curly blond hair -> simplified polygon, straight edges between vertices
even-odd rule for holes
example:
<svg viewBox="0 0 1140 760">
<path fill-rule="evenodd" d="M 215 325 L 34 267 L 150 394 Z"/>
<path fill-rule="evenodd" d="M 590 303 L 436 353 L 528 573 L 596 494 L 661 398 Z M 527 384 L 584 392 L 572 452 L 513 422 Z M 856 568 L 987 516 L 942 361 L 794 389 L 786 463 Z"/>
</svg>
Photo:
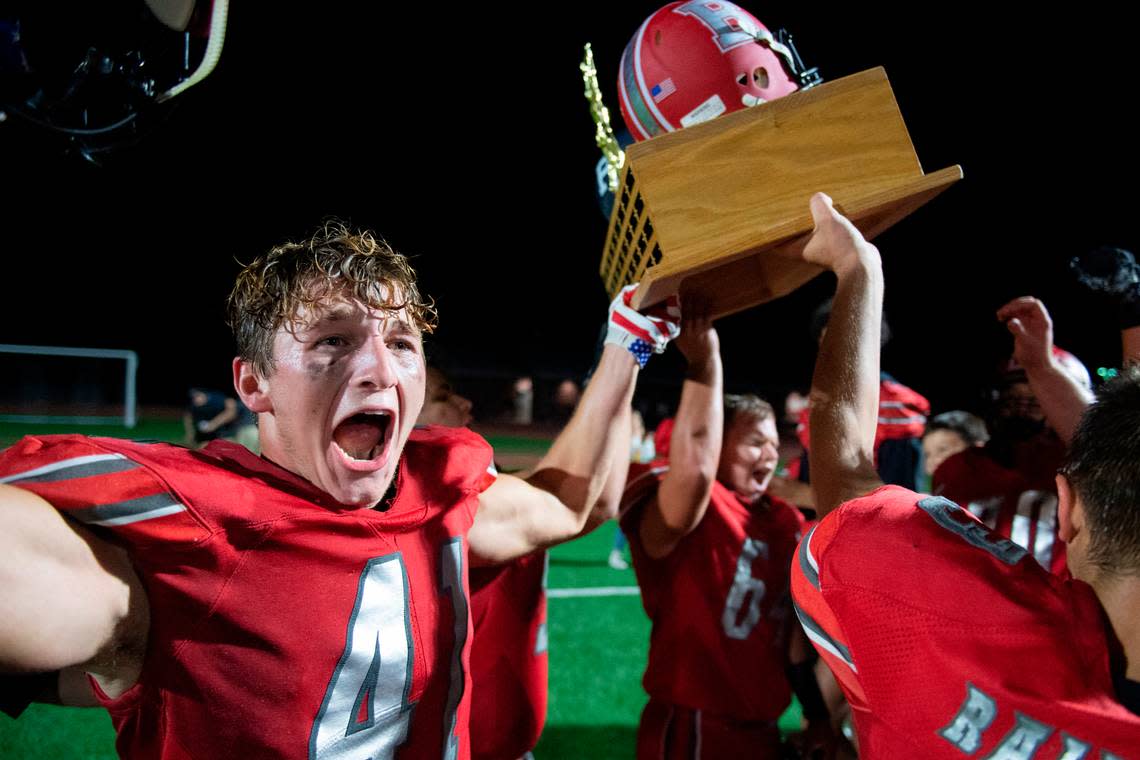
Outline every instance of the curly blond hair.
<svg viewBox="0 0 1140 760">
<path fill-rule="evenodd" d="M 249 362 L 263 375 L 273 371 L 273 338 L 279 328 L 296 329 L 303 314 L 335 298 L 354 299 L 371 308 L 393 313 L 405 309 L 416 327 L 424 333 L 432 332 L 438 320 L 433 301 L 421 297 L 416 284 L 416 274 L 407 259 L 369 231 L 354 231 L 342 222 L 330 219 L 307 241 L 278 245 L 245 266 L 238 276 L 227 303 L 228 322 L 234 334 L 239 358 Z"/>
</svg>

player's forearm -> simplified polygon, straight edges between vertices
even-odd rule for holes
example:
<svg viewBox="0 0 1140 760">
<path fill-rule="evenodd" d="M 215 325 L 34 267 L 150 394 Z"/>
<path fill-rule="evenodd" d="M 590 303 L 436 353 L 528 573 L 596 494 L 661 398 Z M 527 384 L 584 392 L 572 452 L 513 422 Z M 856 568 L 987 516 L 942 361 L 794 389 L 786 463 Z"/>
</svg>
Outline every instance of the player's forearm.
<svg viewBox="0 0 1140 760">
<path fill-rule="evenodd" d="M 669 458 L 670 467 L 658 490 L 658 503 L 665 529 L 683 536 L 691 531 L 700 521 L 708 504 L 720 457 L 723 437 L 723 370 L 719 354 L 715 354 L 699 367 L 691 367 L 685 380 L 670 440 Z"/>
<path fill-rule="evenodd" d="M 600 495 L 589 515 L 583 532 L 590 532 L 609 520 L 616 518 L 628 475 L 630 458 L 628 446 L 614 445 L 611 449 L 607 476 Z M 619 412 L 618 426 L 621 431 L 618 441 L 629 441 L 632 437 L 632 414 L 630 405 L 626 404 Z"/>
<path fill-rule="evenodd" d="M 612 464 L 629 446 L 629 429 L 627 409 L 631 405 L 638 367 L 632 355 L 622 347 L 605 345 L 600 362 L 572 418 L 527 480 L 531 484 L 551 493 L 573 514 L 581 529 L 603 495 Z"/>
<path fill-rule="evenodd" d="M 237 402 L 232 399 L 227 399 L 223 408 L 218 414 L 209 421 L 209 426 L 208 431 L 213 432 L 235 421 L 238 417 L 238 409 Z"/>
<path fill-rule="evenodd" d="M 1049 425 L 1066 444 L 1071 440 L 1084 411 L 1094 399 L 1092 393 L 1074 380 L 1050 357 L 1049 361 L 1041 367 L 1026 367 L 1026 374 L 1030 387 L 1040 406 Z"/>
<path fill-rule="evenodd" d="M 788 633 L 786 675 L 793 690 L 800 702 L 805 716 L 810 721 L 825 719 L 829 714 L 816 677 L 814 666 L 817 659 L 814 651 L 801 625 L 794 616 L 790 616 L 790 629 Z"/>
<path fill-rule="evenodd" d="M 883 276 L 877 256 L 860 255 L 843 271 L 837 272 L 838 283 L 830 320 L 822 341 L 812 381 L 810 422 L 812 462 L 812 484 L 820 517 L 847 499 L 857 495 L 863 483 L 874 478 L 873 447 L 878 414 L 880 334 L 883 292 Z"/>
</svg>

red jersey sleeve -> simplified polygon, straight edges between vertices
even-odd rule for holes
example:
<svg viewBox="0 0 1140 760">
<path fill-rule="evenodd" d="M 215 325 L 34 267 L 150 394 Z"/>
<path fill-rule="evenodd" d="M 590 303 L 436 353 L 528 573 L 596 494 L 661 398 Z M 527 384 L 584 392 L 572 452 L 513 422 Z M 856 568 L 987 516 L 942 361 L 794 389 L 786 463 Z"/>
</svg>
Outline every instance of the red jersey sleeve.
<svg viewBox="0 0 1140 760">
<path fill-rule="evenodd" d="M 632 550 L 644 555 L 640 545 L 639 526 L 642 514 L 646 505 L 654 496 L 663 476 L 669 470 L 667 461 L 658 460 L 650 464 L 635 463 L 630 465 L 626 485 L 620 504 L 619 524 L 629 541 Z M 650 559 L 645 555 L 646 560 Z"/>
<path fill-rule="evenodd" d="M 858 709 L 867 709 L 866 698 L 857 676 L 857 669 L 849 649 L 847 636 L 838 619 L 824 598 L 820 584 L 818 559 L 834 539 L 839 520 L 824 520 L 815 525 L 800 541 L 792 566 L 791 589 L 795 612 L 806 634 L 835 675 L 852 707 Z"/>
<path fill-rule="evenodd" d="M 621 512 L 621 518 L 624 522 L 626 512 L 646 502 L 656 491 L 661 479 L 668 470 L 668 460 L 658 460 L 650 464 L 634 463 L 630 465 L 625 488 L 623 492 L 620 508 Z"/>
<path fill-rule="evenodd" d="M 131 456 L 129 448 L 117 441 L 73 435 L 27 437 L 0 454 L 0 482 L 27 490 L 46 500 L 67 517 L 87 526 L 111 531 L 125 543 L 139 547 L 160 543 L 191 543 L 207 537 L 211 531 L 200 516 L 154 472 Z"/>
<path fill-rule="evenodd" d="M 645 552 L 640 541 L 639 525 L 646 506 L 655 495 L 661 479 L 668 470 L 668 461 L 659 460 L 651 464 L 633 463 L 630 468 L 620 507 L 619 525 L 628 540 L 635 568 L 643 568 L 646 572 L 638 577 L 643 606 L 650 618 L 655 614 L 660 594 L 664 591 L 660 578 L 660 573 L 656 571 L 650 572 L 649 568 L 660 568 L 671 560 L 672 554 L 662 559 L 654 559 Z"/>
<path fill-rule="evenodd" d="M 494 483 L 498 474 L 494 465 L 492 448 L 481 436 L 465 428 L 451 428 L 439 426 L 416 427 L 409 441 L 409 447 L 417 452 L 417 466 L 424 474 L 422 481 L 410 482 L 403 486 L 415 492 L 408 495 L 415 499 L 428 500 L 451 492 L 473 494 L 481 493 Z M 472 519 L 477 506 L 477 499 L 464 502 Z"/>
</svg>

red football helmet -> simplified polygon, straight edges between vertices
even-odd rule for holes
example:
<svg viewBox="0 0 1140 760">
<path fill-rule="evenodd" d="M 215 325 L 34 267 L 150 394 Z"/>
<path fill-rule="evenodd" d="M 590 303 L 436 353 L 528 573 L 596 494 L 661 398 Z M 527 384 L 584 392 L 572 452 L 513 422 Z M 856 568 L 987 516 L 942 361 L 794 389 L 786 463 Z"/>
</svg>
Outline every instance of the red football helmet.
<svg viewBox="0 0 1140 760">
<path fill-rule="evenodd" d="M 693 0 L 671 3 L 652 14 L 640 27 L 623 52 L 618 82 L 621 113 L 631 133 L 638 141 L 715 118 L 720 115 L 781 97 L 803 87 L 820 81 L 814 69 L 804 73 L 802 63 L 782 33 L 775 38 L 759 20 L 733 3 L 722 0 Z"/>
<path fill-rule="evenodd" d="M 1082 361 L 1069 351 L 1054 345 L 1052 349 L 1052 355 L 1062 371 L 1072 380 L 1086 389 L 1092 390 L 1091 374 Z M 1016 359 L 1011 356 L 1001 367 L 1001 374 L 1003 382 L 1027 382 L 1024 369 Z"/>
<path fill-rule="evenodd" d="M 1044 415 L 1029 385 L 1025 370 L 1016 359 L 1012 356 L 1000 365 L 998 384 L 991 395 L 996 403 L 996 416 L 1001 417 L 1019 417 L 1037 419 L 1044 419 Z M 1083 362 L 1070 352 L 1054 345 L 1051 354 L 1061 370 L 1073 381 L 1087 390 L 1092 388 L 1091 375 Z"/>
</svg>

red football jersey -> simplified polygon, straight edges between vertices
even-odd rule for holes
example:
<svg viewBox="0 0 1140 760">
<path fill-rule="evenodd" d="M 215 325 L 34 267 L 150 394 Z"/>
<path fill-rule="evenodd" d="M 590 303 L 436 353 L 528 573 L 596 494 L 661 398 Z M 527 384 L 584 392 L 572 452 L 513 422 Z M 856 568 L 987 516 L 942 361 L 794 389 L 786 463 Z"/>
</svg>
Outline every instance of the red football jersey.
<svg viewBox="0 0 1140 760">
<path fill-rule="evenodd" d="M 982 448 L 972 447 L 947 458 L 932 475 L 932 492 L 963 506 L 991 529 L 1029 551 L 1042 566 L 1061 576 L 1067 575 L 1065 546 L 1058 536 L 1058 501 L 1053 477 L 1061 463 L 1061 455 L 1051 448 L 1039 451 L 1041 460 L 1051 474 L 1048 478 L 1036 477 L 1019 470 L 1006 468 L 992 459 Z"/>
<path fill-rule="evenodd" d="M 889 485 L 847 503 L 821 521 L 801 542 L 793 569 L 792 594 L 805 631 L 837 677 L 853 710 L 862 757 L 887 758 L 1136 758 L 1140 743 L 1140 719 L 1114 700 L 1107 642 L 1097 598 L 1087 584 L 1059 579 L 1041 568 L 1022 548 L 987 529 L 964 510 L 942 497 L 929 497 Z"/>
<path fill-rule="evenodd" d="M 800 513 L 787 503 L 767 495 L 760 504 L 749 508 L 718 482 L 714 483 L 710 503 L 700 523 L 665 559 L 653 560 L 641 549 L 638 526 L 643 509 L 668 467 L 659 462 L 649 466 L 632 466 L 621 524 L 629 540 L 644 607 L 652 622 L 649 658 L 643 684 L 651 698 L 743 721 L 769 721 L 777 719 L 790 702 L 791 692 L 784 672 L 788 609 L 789 567 L 803 522 Z"/>
<path fill-rule="evenodd" d="M 66 515 L 125 544 L 148 594 L 151 620 L 147 654 L 139 682 L 117 699 L 103 698 L 118 733 L 117 747 L 121 756 L 156 758 L 219 757 L 350 758 L 467 757 L 470 692 L 466 537 L 482 490 L 492 482 L 491 449 L 480 437 L 462 429 L 415 429 L 401 459 L 394 500 L 386 511 L 344 507 L 304 480 L 234 444 L 216 441 L 198 453 L 175 446 L 73 436 L 28 437 L 0 456 L 2 480 L 39 494 Z"/>
<path fill-rule="evenodd" d="M 535 747 L 546 718 L 548 674 L 545 582 L 547 562 L 547 552 L 538 552 L 500 566 L 474 568 L 471 572 L 471 604 L 474 632 L 471 656 L 471 671 L 473 679 L 473 709 L 470 729 L 473 760 L 516 760 Z"/>
</svg>

